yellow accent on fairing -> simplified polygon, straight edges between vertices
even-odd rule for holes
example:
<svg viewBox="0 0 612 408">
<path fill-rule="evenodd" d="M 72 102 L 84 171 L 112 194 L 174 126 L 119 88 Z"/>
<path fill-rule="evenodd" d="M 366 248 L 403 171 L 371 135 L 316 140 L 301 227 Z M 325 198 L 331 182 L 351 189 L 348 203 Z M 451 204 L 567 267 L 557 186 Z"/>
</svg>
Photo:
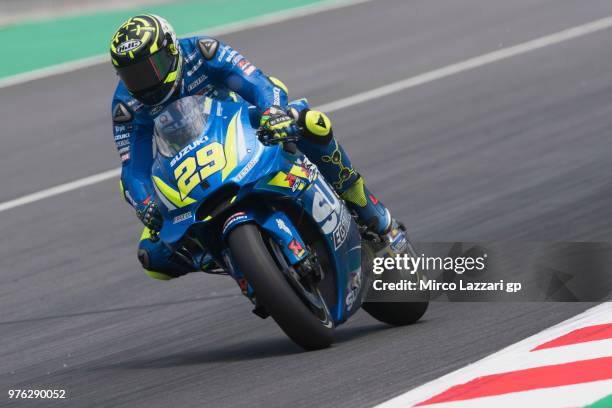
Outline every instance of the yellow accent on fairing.
<svg viewBox="0 0 612 408">
<path fill-rule="evenodd" d="M 117 61 L 113 58 L 111 58 L 112 60 L 113 65 L 117 66 L 119 65 L 118 61 Z"/>
<path fill-rule="evenodd" d="M 281 81 L 277 78 L 273 77 L 269 77 L 269 80 L 276 86 L 280 88 L 288 95 L 288 89 L 286 85 Z"/>
<path fill-rule="evenodd" d="M 235 102 L 238 102 L 237 96 L 235 92 L 231 91 L 229 93 L 230 98 Z"/>
<path fill-rule="evenodd" d="M 285 172 L 279 171 L 268 183 L 268 185 L 276 186 L 277 187 L 292 188 L 287 178 L 287 174 Z M 299 182 L 300 184 L 298 186 L 298 190 L 302 190 L 304 187 L 304 183 L 300 183 L 302 182 L 296 180 L 295 182 Z"/>
<path fill-rule="evenodd" d="M 174 277 L 172 277 L 168 275 L 153 271 L 145 270 L 145 273 L 150 277 L 157 280 L 167 281 L 172 279 Z"/>
<path fill-rule="evenodd" d="M 365 194 L 363 177 L 359 177 L 351 187 L 341 194 L 341 196 L 344 200 L 357 205 L 364 208 L 367 204 L 367 199 Z"/>
<path fill-rule="evenodd" d="M 317 111 L 312 110 L 307 112 L 305 119 L 305 123 L 307 130 L 316 135 L 323 137 L 328 136 L 331 130 L 331 122 L 329 118 L 324 113 Z M 322 121 L 324 125 L 322 127 L 319 123 Z"/>
<path fill-rule="evenodd" d="M 204 221 L 208 221 L 212 219 L 213 217 L 209 215 L 209 217 L 208 215 L 205 219 L 204 217 Z"/>
<path fill-rule="evenodd" d="M 226 164 L 222 171 L 222 181 L 224 181 L 235 168 L 237 165 L 237 160 L 238 160 L 236 148 L 237 142 L 237 123 L 241 111 L 237 112 L 230 122 L 227 133 L 226 137 L 225 146 L 225 152 Z"/>
<path fill-rule="evenodd" d="M 175 190 L 158 177 L 153 175 L 153 180 L 155 184 L 158 188 L 161 193 L 173 204 L 177 207 L 181 208 L 196 202 L 193 198 L 187 197 L 183 200 L 182 200 L 179 192 Z"/>
<path fill-rule="evenodd" d="M 309 175 L 308 175 L 303 167 L 295 165 L 293 165 L 289 173 L 297 176 L 300 177 L 307 179 L 309 178 Z"/>
<path fill-rule="evenodd" d="M 123 185 L 121 178 L 119 181 L 119 185 L 122 197 L 125 198 L 125 193 Z"/>
<path fill-rule="evenodd" d="M 289 183 L 287 179 L 287 174 L 281 171 L 276 174 L 267 184 L 279 187 L 285 187 L 290 188 Z"/>
</svg>

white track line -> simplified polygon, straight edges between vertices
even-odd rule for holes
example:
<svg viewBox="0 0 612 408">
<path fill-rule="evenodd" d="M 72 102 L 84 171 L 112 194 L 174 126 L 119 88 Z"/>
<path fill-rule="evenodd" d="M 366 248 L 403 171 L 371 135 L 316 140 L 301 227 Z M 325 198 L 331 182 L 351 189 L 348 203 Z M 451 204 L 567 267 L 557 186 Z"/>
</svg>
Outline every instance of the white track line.
<svg viewBox="0 0 612 408">
<path fill-rule="evenodd" d="M 382 97 L 404 90 L 467 71 L 509 58 L 590 34 L 612 27 L 612 16 L 568 29 L 511 47 L 505 48 L 422 74 L 396 82 L 365 92 L 320 106 L 321 111 L 332 111 L 341 109 Z"/>
<path fill-rule="evenodd" d="M 530 41 L 482 55 L 465 61 L 450 65 L 390 84 L 316 107 L 320 111 L 332 112 L 428 83 L 519 55 L 610 28 L 612 24 L 612 16 L 581 25 Z M 120 169 L 114 169 L 68 183 L 60 185 L 18 198 L 0 204 L 0 212 L 6 211 L 13 208 L 101 182 L 114 177 L 120 173 Z M 332 3 L 338 7 L 342 4 L 349 3 L 354 4 L 356 1 Z M 363 2 L 369 0 L 357 0 Z"/>
<path fill-rule="evenodd" d="M 12 200 L 0 203 L 0 212 L 34 202 L 75 190 L 88 186 L 113 178 L 117 177 L 121 174 L 121 169 L 117 168 L 100 173 L 77 180 L 56 186 Z"/>
<path fill-rule="evenodd" d="M 226 24 L 183 35 L 186 36 L 191 36 L 204 34 L 212 36 L 224 35 L 294 19 L 323 12 L 368 2 L 373 0 L 334 0 L 281 11 L 247 19 L 234 23 Z M 103 64 L 109 61 L 109 54 L 101 54 L 75 61 L 71 61 L 15 75 L 0 79 L 0 89 L 48 77 L 76 71 L 81 69 Z"/>
</svg>

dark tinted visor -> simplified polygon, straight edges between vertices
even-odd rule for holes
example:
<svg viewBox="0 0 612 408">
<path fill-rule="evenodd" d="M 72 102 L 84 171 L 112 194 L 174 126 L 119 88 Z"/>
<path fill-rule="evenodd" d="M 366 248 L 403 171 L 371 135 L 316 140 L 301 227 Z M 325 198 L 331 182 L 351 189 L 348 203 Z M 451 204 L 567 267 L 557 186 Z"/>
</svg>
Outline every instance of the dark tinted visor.
<svg viewBox="0 0 612 408">
<path fill-rule="evenodd" d="M 169 50 L 164 48 L 146 59 L 125 67 L 117 68 L 117 72 L 129 91 L 136 92 L 148 89 L 159 85 L 166 77 L 173 67 L 178 55 L 172 55 Z"/>
</svg>

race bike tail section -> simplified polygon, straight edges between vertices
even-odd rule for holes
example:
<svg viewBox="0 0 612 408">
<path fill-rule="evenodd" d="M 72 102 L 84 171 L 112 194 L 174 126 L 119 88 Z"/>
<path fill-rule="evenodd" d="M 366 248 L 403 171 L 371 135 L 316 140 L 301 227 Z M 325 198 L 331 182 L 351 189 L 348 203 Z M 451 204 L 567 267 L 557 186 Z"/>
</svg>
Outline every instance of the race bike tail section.
<svg viewBox="0 0 612 408">
<path fill-rule="evenodd" d="M 270 314 L 291 338 L 306 349 L 322 348 L 332 343 L 334 328 L 345 321 L 359 308 L 361 301 L 361 251 L 359 230 L 346 206 L 320 174 L 315 166 L 300 152 L 280 145 L 264 146 L 257 137 L 256 125 L 252 123 L 248 105 L 192 96 L 181 99 L 168 107 L 155 119 L 155 136 L 157 151 L 152 173 L 153 180 L 164 218 L 160 239 L 168 246 L 196 260 L 207 252 L 237 281 L 243 283 L 244 290 L 262 314 Z"/>
</svg>

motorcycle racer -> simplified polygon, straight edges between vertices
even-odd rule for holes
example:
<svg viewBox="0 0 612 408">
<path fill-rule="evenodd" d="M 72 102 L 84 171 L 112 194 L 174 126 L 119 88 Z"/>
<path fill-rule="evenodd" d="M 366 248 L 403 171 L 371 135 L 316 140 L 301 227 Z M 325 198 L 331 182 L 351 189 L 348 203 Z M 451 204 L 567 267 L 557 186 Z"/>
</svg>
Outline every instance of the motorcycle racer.
<svg viewBox="0 0 612 408">
<path fill-rule="evenodd" d="M 401 252 L 406 243 L 403 226 L 392 219 L 388 210 L 365 186 L 363 177 L 355 170 L 345 152 L 335 138 L 331 122 L 326 114 L 311 109 L 305 99 L 289 103 L 287 87 L 279 80 L 266 75 L 237 51 L 214 38 L 199 36 L 178 39 L 170 24 L 160 16 L 144 14 L 130 18 L 118 28 L 112 38 L 110 46 L 111 61 L 120 79 L 112 101 L 112 114 L 114 138 L 122 164 L 120 185 L 123 197 L 134 207 L 139 218 L 145 226 L 139 245 L 138 258 L 150 277 L 162 280 L 168 280 L 202 268 L 175 253 L 157 239 L 156 234 L 161 228 L 162 219 L 151 177 L 153 159 L 153 138 L 154 118 L 167 106 L 180 98 L 191 95 L 203 95 L 222 100 L 245 101 L 252 105 L 260 126 L 269 135 L 270 141 L 278 142 L 299 135 L 298 147 L 319 169 L 323 175 L 357 215 L 361 224 L 385 240 L 393 252 Z"/>
</svg>

